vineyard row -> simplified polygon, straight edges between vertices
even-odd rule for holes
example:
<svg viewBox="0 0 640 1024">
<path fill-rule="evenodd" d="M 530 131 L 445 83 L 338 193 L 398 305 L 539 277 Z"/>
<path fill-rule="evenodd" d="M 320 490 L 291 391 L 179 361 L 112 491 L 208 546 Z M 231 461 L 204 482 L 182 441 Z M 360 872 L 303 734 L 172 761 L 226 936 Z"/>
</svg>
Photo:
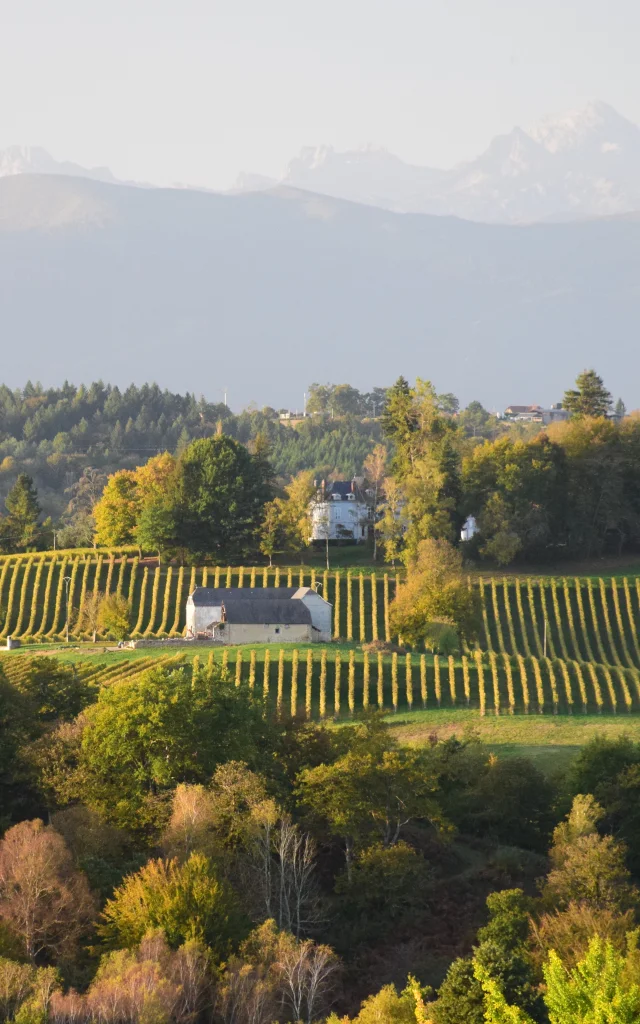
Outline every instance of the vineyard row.
<svg viewBox="0 0 640 1024">
<path fill-rule="evenodd" d="M 333 605 L 333 636 L 360 643 L 375 640 L 390 640 L 389 610 L 399 579 L 394 573 L 323 572 L 311 569 L 148 567 L 135 558 L 128 560 L 96 555 L 73 557 L 63 554 L 56 557 L 28 555 L 4 559 L 0 566 L 0 639 L 9 635 L 22 638 L 58 640 L 64 633 L 66 618 L 66 590 L 68 584 L 71 630 L 73 639 L 87 638 L 89 633 L 79 634 L 73 625 L 91 592 L 118 593 L 130 602 L 133 636 L 180 636 L 184 628 L 186 597 L 196 586 L 245 587 L 315 586 Z M 558 579 L 543 582 L 504 578 L 478 581 L 482 610 L 482 629 L 478 646 L 489 652 L 582 662 L 595 662 L 618 668 L 640 668 L 640 643 L 637 630 L 640 619 L 640 578 L 618 580 Z"/>
<path fill-rule="evenodd" d="M 640 711 L 640 671 L 598 664 L 479 652 L 458 659 L 411 654 L 389 654 L 319 649 L 253 649 L 220 647 L 196 656 L 189 662 L 194 673 L 211 664 L 217 664 L 237 686 L 247 686 L 268 703 L 276 716 L 298 715 L 314 721 L 332 717 L 347 717 L 370 708 L 392 711 L 457 706 L 476 709 L 482 714 L 542 714 L 604 712 L 610 713 Z M 152 667 L 186 664 L 186 656 L 182 653 L 173 656 L 132 658 L 103 665 L 81 662 L 76 666 L 79 674 L 97 688 L 136 676 Z M 0 658 L 0 665 L 11 682 L 19 682 L 39 659 L 7 655 Z"/>
</svg>

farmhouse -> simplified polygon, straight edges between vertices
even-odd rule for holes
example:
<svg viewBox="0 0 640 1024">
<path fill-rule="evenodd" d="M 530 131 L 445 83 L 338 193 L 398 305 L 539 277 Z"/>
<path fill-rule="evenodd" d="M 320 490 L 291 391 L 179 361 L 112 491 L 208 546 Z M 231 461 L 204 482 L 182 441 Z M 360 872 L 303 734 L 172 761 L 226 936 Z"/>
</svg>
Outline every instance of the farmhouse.
<svg viewBox="0 0 640 1024">
<path fill-rule="evenodd" d="M 332 605 L 310 587 L 284 588 L 196 588 L 187 600 L 186 615 L 186 636 L 191 637 L 207 637 L 226 644 L 285 642 L 326 642 L 331 641 Z"/>
</svg>

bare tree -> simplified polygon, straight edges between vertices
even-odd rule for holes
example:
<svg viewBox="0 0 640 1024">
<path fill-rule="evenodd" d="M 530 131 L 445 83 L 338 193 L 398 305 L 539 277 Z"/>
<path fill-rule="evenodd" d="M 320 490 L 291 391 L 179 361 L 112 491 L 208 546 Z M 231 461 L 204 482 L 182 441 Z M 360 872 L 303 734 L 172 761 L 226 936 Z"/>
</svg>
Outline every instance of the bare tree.
<svg viewBox="0 0 640 1024">
<path fill-rule="evenodd" d="M 277 881 L 278 915 L 277 919 L 279 927 L 294 934 L 298 938 L 312 930 L 320 922 L 320 902 L 319 889 L 315 873 L 316 851 L 315 842 L 309 834 L 301 832 L 288 816 L 284 816 L 280 821 L 274 835 L 276 857 L 275 872 Z"/>
<path fill-rule="evenodd" d="M 101 610 L 105 595 L 101 592 L 92 591 L 87 593 L 82 607 L 77 614 L 74 630 L 77 633 L 88 632 L 92 634 L 93 643 L 96 643 L 97 632 L 100 628 L 101 622 Z"/>
<path fill-rule="evenodd" d="M 275 966 L 279 976 L 283 1002 L 290 1010 L 292 1020 L 304 1022 L 310 1024 L 316 1019 L 327 1004 L 336 979 L 339 965 L 336 955 L 330 947 L 323 945 L 316 945 L 311 939 L 300 942 L 289 936 L 282 934 L 280 938 L 278 959 Z"/>
<path fill-rule="evenodd" d="M 22 944 L 26 957 L 33 962 L 39 954 L 46 952 L 59 956 L 72 951 L 94 915 L 95 907 L 85 876 L 75 869 L 72 857 L 62 837 L 51 827 L 45 827 L 41 820 L 22 822 L 8 830 L 0 843 L 0 914 Z"/>
</svg>

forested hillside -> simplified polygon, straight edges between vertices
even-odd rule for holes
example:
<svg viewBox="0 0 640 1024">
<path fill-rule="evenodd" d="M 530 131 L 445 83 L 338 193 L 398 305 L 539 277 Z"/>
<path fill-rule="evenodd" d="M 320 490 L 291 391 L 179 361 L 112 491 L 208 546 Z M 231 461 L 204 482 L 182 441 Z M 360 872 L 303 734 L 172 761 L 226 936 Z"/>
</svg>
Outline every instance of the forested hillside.
<svg viewBox="0 0 640 1024">
<path fill-rule="evenodd" d="M 362 464 L 380 436 L 380 426 L 357 407 L 355 412 L 336 408 L 336 418 L 317 417 L 294 428 L 279 422 L 276 410 L 267 406 L 264 410 L 250 409 L 236 415 L 222 402 L 211 402 L 190 393 L 181 395 L 160 389 L 156 384 L 132 385 L 125 390 L 100 382 L 78 386 L 66 383 L 61 388 L 46 388 L 29 382 L 21 390 L 0 386 L 0 498 L 5 498 L 19 473 L 26 472 L 33 478 L 44 513 L 57 520 L 88 484 L 85 478 L 80 489 L 75 486 L 89 466 L 95 471 L 91 486 L 99 495 L 108 475 L 119 469 L 137 467 L 159 452 L 179 452 L 193 439 L 211 436 L 220 429 L 247 445 L 261 433 L 269 442 L 271 462 L 276 476 L 287 478 L 302 470 L 349 478 L 362 470 Z"/>
</svg>

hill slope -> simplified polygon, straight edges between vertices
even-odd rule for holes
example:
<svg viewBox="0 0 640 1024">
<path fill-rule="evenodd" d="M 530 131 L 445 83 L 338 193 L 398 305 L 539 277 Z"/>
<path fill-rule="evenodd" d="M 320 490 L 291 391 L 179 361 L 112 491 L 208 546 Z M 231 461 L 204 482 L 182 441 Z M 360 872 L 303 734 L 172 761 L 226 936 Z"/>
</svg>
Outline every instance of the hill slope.
<svg viewBox="0 0 640 1024">
<path fill-rule="evenodd" d="M 15 386 L 29 377 L 52 381 L 104 378 L 123 383 L 153 379 L 174 389 L 201 389 L 210 396 L 227 383 L 232 407 L 251 400 L 274 405 L 297 404 L 310 380 L 350 380 L 364 386 L 390 383 L 400 372 L 432 378 L 440 388 L 496 405 L 554 401 L 584 365 L 596 365 L 614 392 L 633 404 L 628 382 L 639 375 L 640 353 L 634 339 L 640 312 L 640 223 L 633 217 L 570 224 L 506 227 L 417 215 L 401 215 L 287 188 L 256 194 L 225 196 L 182 190 L 148 190 L 68 177 L 25 175 L 0 179 L 0 300 L 3 336 L 9 349 L 2 376 Z"/>
</svg>

